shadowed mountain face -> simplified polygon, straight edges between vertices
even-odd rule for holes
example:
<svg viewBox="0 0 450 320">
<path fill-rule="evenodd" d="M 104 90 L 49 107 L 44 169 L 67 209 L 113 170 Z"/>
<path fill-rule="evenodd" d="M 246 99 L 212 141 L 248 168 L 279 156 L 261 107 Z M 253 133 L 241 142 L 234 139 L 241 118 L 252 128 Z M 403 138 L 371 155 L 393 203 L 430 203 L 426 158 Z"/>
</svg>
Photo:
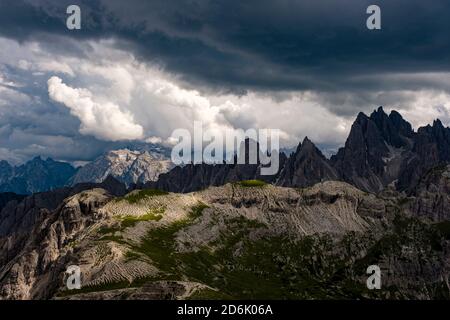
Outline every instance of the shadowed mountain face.
<svg viewBox="0 0 450 320">
<path fill-rule="evenodd" d="M 296 152 L 289 157 L 281 171 L 276 183 L 278 185 L 288 187 L 301 187 L 310 186 L 322 181 L 329 180 L 339 180 L 339 174 L 332 166 L 329 160 L 325 158 L 319 149 L 306 137 L 300 145 L 297 148 Z"/>
<path fill-rule="evenodd" d="M 346 142 L 345 147 L 340 149 L 336 156 L 331 159 L 333 165 L 340 174 L 342 179 L 366 191 L 379 192 L 389 184 L 395 182 L 396 189 L 410 192 L 417 184 L 422 176 L 430 169 L 438 165 L 449 163 L 450 159 L 450 129 L 443 126 L 439 120 L 434 121 L 433 125 L 419 128 L 417 132 L 413 131 L 410 124 L 402 118 L 398 112 L 392 111 L 388 117 L 381 107 L 368 117 L 361 113 L 353 125 L 349 137 Z"/>
<path fill-rule="evenodd" d="M 423 175 L 430 169 L 437 166 L 446 164 L 450 162 L 450 129 L 443 126 L 440 120 L 434 121 L 432 126 L 428 125 L 424 127 L 419 128 L 418 132 L 414 135 L 414 144 L 410 152 L 405 157 L 403 166 L 403 170 L 399 176 L 399 180 L 397 185 L 399 189 L 411 190 L 420 180 Z"/>
<path fill-rule="evenodd" d="M 8 235 L 13 230 L 22 234 L 25 238 L 29 229 L 33 227 L 38 220 L 43 219 L 52 211 L 56 209 L 65 198 L 83 192 L 83 191 L 98 188 L 105 190 L 109 195 L 118 197 L 122 196 L 126 193 L 126 189 L 125 185 L 110 176 L 101 183 L 81 183 L 71 187 L 66 187 L 46 192 L 37 193 L 27 196 L 16 195 L 11 193 L 0 194 L 0 224 L 0 237 Z"/>
<path fill-rule="evenodd" d="M 261 168 L 260 153 L 256 153 L 256 164 L 250 164 L 250 155 L 252 150 L 259 150 L 259 144 L 247 138 L 241 146 L 241 161 L 245 164 L 239 164 L 237 156 L 234 157 L 233 164 L 189 164 L 182 167 L 178 166 L 167 173 L 160 175 L 159 179 L 155 182 L 149 182 L 144 185 L 145 188 L 155 188 L 172 192 L 190 192 L 204 189 L 210 186 L 220 186 L 232 182 L 257 179 L 274 184 L 279 174 L 269 176 L 261 175 Z M 279 167 L 283 168 L 286 161 L 286 155 L 280 152 L 279 159 Z"/>
<path fill-rule="evenodd" d="M 351 129 L 349 136 L 344 147 L 340 149 L 336 155 L 331 158 L 333 165 L 339 173 L 342 179 L 354 185 L 363 190 L 376 192 L 381 191 L 384 187 L 398 178 L 402 171 L 401 164 L 411 148 L 411 139 L 415 136 L 410 124 L 404 120 L 397 112 L 393 112 L 388 116 L 381 107 L 378 110 L 373 112 L 369 117 L 362 113 L 359 114 Z"/>
<path fill-rule="evenodd" d="M 76 171 L 71 165 L 66 163 L 55 161 L 51 159 L 44 160 L 39 157 L 37 157 L 18 167 L 12 167 L 5 161 L 0 161 L 0 192 L 13 192 L 19 194 L 27 194 L 51 190 L 65 186 Z"/>
<path fill-rule="evenodd" d="M 6 192 L 8 193 L 0 193 L 0 211 L 11 201 L 19 201 L 26 197 L 24 196 L 26 195 L 18 195 L 14 193 Z"/>
</svg>

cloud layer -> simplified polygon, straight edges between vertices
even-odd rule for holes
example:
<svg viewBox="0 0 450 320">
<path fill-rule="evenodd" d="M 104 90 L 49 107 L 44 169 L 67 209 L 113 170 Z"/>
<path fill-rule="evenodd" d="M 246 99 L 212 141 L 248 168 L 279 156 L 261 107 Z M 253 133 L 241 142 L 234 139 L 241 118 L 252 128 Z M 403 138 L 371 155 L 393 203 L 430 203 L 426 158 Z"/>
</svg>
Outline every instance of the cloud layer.
<svg viewBox="0 0 450 320">
<path fill-rule="evenodd" d="M 450 28 L 450 4 L 445 0 L 429 2 L 414 0 L 379 1 L 382 12 L 382 30 L 375 32 L 365 29 L 367 0 L 282 1 L 215 1 L 191 0 L 172 2 L 163 1 L 115 0 L 75 1 L 82 9 L 82 31 L 68 31 L 65 26 L 66 8 L 73 0 L 18 0 L 13 2 L 0 1 L 0 158 L 8 158 L 18 162 L 38 154 L 68 161 L 87 161 L 109 148 L 121 147 L 136 142 L 131 140 L 162 142 L 169 141 L 173 129 L 181 128 L 192 130 L 193 121 L 202 121 L 206 127 L 218 130 L 233 128 L 276 128 L 282 130 L 282 146 L 293 147 L 306 135 L 325 149 L 333 150 L 343 143 L 352 121 L 359 111 L 369 112 L 380 105 L 400 111 L 416 128 L 438 118 L 448 124 L 450 120 L 450 43 L 447 32 Z"/>
</svg>

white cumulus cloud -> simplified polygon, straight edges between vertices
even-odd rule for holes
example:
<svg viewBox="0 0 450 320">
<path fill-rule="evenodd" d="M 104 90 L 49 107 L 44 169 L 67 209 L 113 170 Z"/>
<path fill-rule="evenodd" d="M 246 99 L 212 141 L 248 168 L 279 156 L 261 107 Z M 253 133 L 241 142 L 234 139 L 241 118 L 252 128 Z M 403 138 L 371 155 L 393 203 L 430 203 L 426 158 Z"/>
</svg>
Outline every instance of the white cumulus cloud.
<svg viewBox="0 0 450 320">
<path fill-rule="evenodd" d="M 101 140 L 113 141 L 139 139 L 143 137 L 143 127 L 135 123 L 131 113 L 121 110 L 118 105 L 110 102 L 99 102 L 95 101 L 90 91 L 86 89 L 73 88 L 63 83 L 60 78 L 53 76 L 48 81 L 48 91 L 51 99 L 69 108 L 72 115 L 76 116 L 81 121 L 80 129 L 80 133 L 86 135 L 92 135 Z"/>
</svg>

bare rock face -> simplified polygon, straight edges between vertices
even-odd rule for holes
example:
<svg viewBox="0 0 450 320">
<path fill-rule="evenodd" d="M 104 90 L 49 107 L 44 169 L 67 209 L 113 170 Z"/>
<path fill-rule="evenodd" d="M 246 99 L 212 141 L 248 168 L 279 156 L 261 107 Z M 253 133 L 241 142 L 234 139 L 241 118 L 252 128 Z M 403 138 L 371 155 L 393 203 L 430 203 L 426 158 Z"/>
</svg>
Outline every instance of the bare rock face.
<svg viewBox="0 0 450 320">
<path fill-rule="evenodd" d="M 276 183 L 278 185 L 288 187 L 304 187 L 313 185 L 322 181 L 332 180 L 331 181 L 339 180 L 339 175 L 329 162 L 310 140 L 306 137 L 298 147 L 295 153 L 289 157 L 284 166 Z"/>
<path fill-rule="evenodd" d="M 434 166 L 450 162 L 450 129 L 444 127 L 440 121 L 436 120 L 433 125 L 420 128 L 415 133 L 410 125 L 397 111 L 391 111 L 388 116 L 381 107 L 368 116 L 361 112 L 353 124 L 349 135 L 344 146 L 330 160 L 326 159 L 307 137 L 288 158 L 280 153 L 280 170 L 275 176 L 260 176 L 259 164 L 245 164 L 237 165 L 219 164 L 213 165 L 204 163 L 175 168 L 159 177 L 157 181 L 152 181 L 144 186 L 162 189 L 172 192 L 190 192 L 204 189 L 210 186 L 219 186 L 231 182 L 252 179 L 260 179 L 280 186 L 299 187 L 311 186 L 318 182 L 330 180 L 341 180 L 349 183 L 364 191 L 378 193 L 392 183 L 400 191 L 411 192 L 425 173 Z"/>
<path fill-rule="evenodd" d="M 424 127 L 419 128 L 417 132 L 414 136 L 414 144 L 410 153 L 406 156 L 402 165 L 402 171 L 398 179 L 398 188 L 401 190 L 406 190 L 410 192 L 416 187 L 420 180 L 427 171 L 437 166 L 450 163 L 450 129 L 443 126 L 439 120 L 434 121 L 432 126 L 428 125 Z"/>
<path fill-rule="evenodd" d="M 413 133 L 410 124 L 403 120 L 399 114 L 393 111 L 388 117 L 381 107 L 375 111 L 368 117 L 361 112 L 354 123 L 344 148 L 341 148 L 337 154 L 331 158 L 332 163 L 344 180 L 363 190 L 374 192 L 379 192 L 386 186 L 398 178 L 401 163 L 403 159 L 404 151 L 409 148 L 409 140 Z"/>
<path fill-rule="evenodd" d="M 450 159 L 450 129 L 444 127 L 438 119 L 431 125 L 419 128 L 417 132 L 413 131 L 410 124 L 402 118 L 398 112 L 392 111 L 388 116 L 381 107 L 369 116 L 360 113 L 353 125 L 345 145 L 331 160 L 333 166 L 343 180 L 363 190 L 371 192 L 379 192 L 393 182 L 398 190 L 410 192 L 415 188 L 424 174 L 432 168 L 438 165 L 449 163 Z"/>
<path fill-rule="evenodd" d="M 174 245 L 181 253 L 201 249 L 207 243 L 212 244 L 220 240 L 219 235 L 240 230 L 232 230 L 235 221 L 251 221 L 265 227 L 251 234 L 254 240 L 283 235 L 290 235 L 295 238 L 321 233 L 342 234 L 349 232 L 362 232 L 370 226 L 357 212 L 363 198 L 373 198 L 358 190 L 341 182 L 327 182 L 314 188 L 301 191 L 295 189 L 275 187 L 270 185 L 252 188 L 245 187 L 238 184 L 230 184 L 191 194 L 170 194 L 145 198 L 135 203 L 128 202 L 127 198 L 111 201 L 111 196 L 103 189 L 86 190 L 67 198 L 56 208 L 46 206 L 44 214 L 38 215 L 31 227 L 27 227 L 28 238 L 24 236 L 20 225 L 10 228 L 7 236 L 1 237 L 0 296 L 5 299 L 35 299 L 52 297 L 59 288 L 63 288 L 64 271 L 70 263 L 80 265 L 83 271 L 83 282 L 93 288 L 110 283 L 131 283 L 147 277 L 156 278 L 163 272 L 154 257 L 149 259 L 140 253 L 133 259 L 128 258 L 126 253 L 146 239 L 148 231 L 155 229 L 155 223 L 167 226 L 186 220 L 198 203 L 204 204 L 205 212 L 174 235 Z M 149 283 L 140 289 L 110 292 L 106 294 L 91 293 L 80 295 L 79 298 L 116 298 L 124 295 L 130 298 L 150 298 L 179 297 L 187 294 L 192 286 L 199 288 L 192 280 L 182 285 L 174 283 L 170 285 L 164 282 Z M 124 229 L 119 226 L 119 231 L 108 231 L 115 237 L 103 239 L 107 233 L 98 231 L 102 228 L 113 230 L 120 220 L 131 215 L 136 222 Z M 161 220 L 149 221 L 139 220 L 150 212 L 163 212 Z M 207 287 L 208 283 L 202 283 L 200 287 Z"/>
<path fill-rule="evenodd" d="M 54 209 L 70 194 L 70 190 L 67 188 L 63 188 L 51 192 L 37 193 L 21 199 L 9 201 L 0 212 L 0 236 L 7 236 L 13 233 L 22 233 L 27 235 L 31 228 L 44 216 Z"/>
<path fill-rule="evenodd" d="M 99 183 L 104 181 L 109 175 L 128 185 L 157 180 L 160 174 L 168 171 L 172 168 L 172 164 L 170 160 L 162 154 L 154 152 L 142 151 L 132 151 L 127 149 L 123 149 L 109 152 L 81 168 L 79 170 L 71 180 L 73 185 L 80 183 L 91 182 Z"/>
<path fill-rule="evenodd" d="M 106 216 L 97 210 L 111 198 L 103 189 L 95 189 L 90 191 L 85 191 L 66 199 L 60 207 L 51 212 L 47 209 L 46 214 L 38 217 L 29 232 L 29 236 L 21 241 L 16 241 L 16 234 L 21 231 L 10 231 L 8 236 L 0 238 L 0 260 L 2 264 L 0 271 L 0 296 L 6 299 L 26 299 L 45 298 L 54 287 L 59 285 L 61 272 L 65 266 L 61 264 L 64 260 L 67 253 L 65 248 L 68 242 L 78 239 L 85 230 L 92 224 Z"/>
<path fill-rule="evenodd" d="M 445 165 L 434 168 L 428 171 L 428 172 L 420 181 L 414 192 L 415 197 L 411 204 L 411 211 L 413 215 L 422 218 L 435 222 L 450 221 L 450 166 Z"/>
</svg>

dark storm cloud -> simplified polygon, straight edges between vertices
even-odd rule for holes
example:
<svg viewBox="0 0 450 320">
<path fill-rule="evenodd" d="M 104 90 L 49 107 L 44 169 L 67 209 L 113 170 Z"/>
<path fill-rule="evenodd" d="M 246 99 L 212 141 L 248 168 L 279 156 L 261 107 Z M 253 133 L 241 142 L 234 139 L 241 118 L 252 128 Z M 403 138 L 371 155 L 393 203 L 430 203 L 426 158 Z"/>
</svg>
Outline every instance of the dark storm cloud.
<svg viewBox="0 0 450 320">
<path fill-rule="evenodd" d="M 78 38 L 114 37 L 123 41 L 120 45 L 130 47 L 141 58 L 163 63 L 168 70 L 181 74 L 186 82 L 216 89 L 243 92 L 248 89 L 259 90 L 277 90 L 308 89 L 333 92 L 351 88 L 357 91 L 378 89 L 382 86 L 381 75 L 394 72 L 410 73 L 438 71 L 448 71 L 450 67 L 450 44 L 447 33 L 450 28 L 450 4 L 445 0 L 426 1 L 418 0 L 400 0 L 376 1 L 382 10 L 382 31 L 371 31 L 366 28 L 366 9 L 373 1 L 360 0 L 282 1 L 259 0 L 247 1 L 123 1 L 119 0 L 91 1 L 2 1 L 0 7 L 0 34 L 17 39 L 44 38 L 46 33 Z M 82 9 L 83 17 L 83 30 L 74 32 L 65 28 L 65 7 L 78 2 Z M 359 76 L 375 73 L 380 77 L 363 82 Z M 414 88 L 429 85 L 421 82 L 408 84 Z M 50 41 L 57 51 L 59 44 Z"/>
<path fill-rule="evenodd" d="M 450 1 L 396 0 L 383 1 L 361 0 L 249 0 L 245 1 L 193 0 L 168 1 L 164 0 L 0 0 L 0 36 L 21 42 L 38 41 L 51 55 L 71 56 L 88 60 L 92 59 L 90 43 L 76 40 L 96 40 L 113 38 L 119 48 L 132 51 L 140 60 L 163 65 L 166 70 L 178 75 L 185 86 L 204 92 L 215 91 L 243 94 L 250 90 L 269 96 L 276 101 L 288 100 L 294 90 L 310 90 L 315 93 L 319 104 L 337 115 L 351 119 L 360 111 L 370 112 L 377 105 L 409 105 L 411 97 L 403 91 L 438 90 L 450 93 L 449 77 L 440 75 L 450 71 L 450 41 L 448 35 L 450 28 Z M 71 115 L 68 109 L 49 101 L 46 83 L 50 74 L 46 73 L 39 77 L 9 65 L 0 66 L 0 70 L 10 81 L 27 84 L 22 87 L 9 86 L 10 95 L 23 93 L 38 100 L 1 109 L 0 128 L 0 156 L 3 148 L 14 153 L 16 158 L 25 159 L 38 154 L 70 161 L 90 160 L 105 150 L 126 146 L 126 142 L 107 142 L 79 134 L 80 121 Z M 69 31 L 66 27 L 66 7 L 72 4 L 80 5 L 82 12 L 82 31 Z M 366 8 L 372 4 L 380 5 L 382 12 L 382 30 L 372 32 L 366 28 Z M 76 87 L 86 87 L 75 77 L 69 82 Z M 238 120 L 247 119 L 240 114 Z"/>
</svg>

